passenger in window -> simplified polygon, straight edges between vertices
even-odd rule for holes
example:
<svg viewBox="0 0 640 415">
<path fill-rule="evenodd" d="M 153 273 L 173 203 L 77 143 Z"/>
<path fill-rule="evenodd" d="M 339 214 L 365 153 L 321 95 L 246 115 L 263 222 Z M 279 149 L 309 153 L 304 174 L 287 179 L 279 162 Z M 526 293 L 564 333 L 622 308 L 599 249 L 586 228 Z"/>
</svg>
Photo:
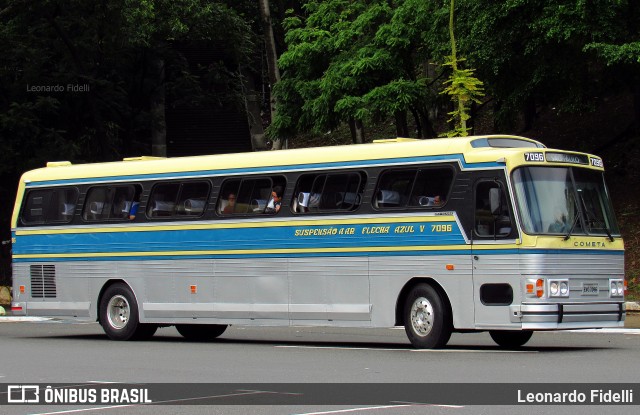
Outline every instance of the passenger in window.
<svg viewBox="0 0 640 415">
<path fill-rule="evenodd" d="M 134 220 L 137 214 L 139 203 L 138 201 L 134 201 L 129 212 L 129 217 L 128 215 L 129 220 Z"/>
<path fill-rule="evenodd" d="M 283 189 L 281 185 L 274 187 L 269 201 L 265 210 L 265 213 L 278 213 L 281 207 Z"/>
<path fill-rule="evenodd" d="M 132 203 L 131 201 L 127 200 L 125 194 L 121 193 L 119 196 L 117 202 L 113 206 L 113 218 L 128 218 Z"/>
<path fill-rule="evenodd" d="M 230 193 L 227 197 L 227 204 L 224 208 L 222 212 L 224 214 L 230 214 L 234 212 L 235 208 L 236 199 L 236 195 L 234 193 Z"/>
</svg>

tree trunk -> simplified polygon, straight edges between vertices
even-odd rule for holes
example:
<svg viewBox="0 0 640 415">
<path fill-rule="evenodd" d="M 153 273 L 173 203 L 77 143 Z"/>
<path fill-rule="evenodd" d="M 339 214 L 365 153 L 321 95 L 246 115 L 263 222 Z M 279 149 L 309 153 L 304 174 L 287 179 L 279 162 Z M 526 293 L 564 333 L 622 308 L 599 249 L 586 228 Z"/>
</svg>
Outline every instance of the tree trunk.
<svg viewBox="0 0 640 415">
<path fill-rule="evenodd" d="M 262 123 L 262 119 L 259 99 L 258 94 L 255 88 L 255 82 L 253 76 L 245 71 L 241 71 L 246 111 L 249 127 L 252 147 L 253 151 L 261 151 L 267 149 L 266 140 Z"/>
<path fill-rule="evenodd" d="M 263 28 L 263 34 L 265 45 L 270 87 L 269 95 L 270 99 L 270 119 L 273 120 L 276 115 L 277 110 L 276 105 L 276 100 L 273 94 L 273 88 L 276 83 L 280 81 L 280 74 L 277 62 L 277 54 L 270 13 L 270 4 L 269 0 L 259 0 L 259 4 L 262 24 Z M 287 147 L 286 139 L 279 138 L 274 140 L 272 149 L 276 150 Z"/>
<path fill-rule="evenodd" d="M 350 132 L 351 130 L 352 142 L 355 144 L 361 144 L 365 142 L 365 136 L 364 127 L 362 121 L 353 119 L 350 119 L 349 122 Z"/>
<path fill-rule="evenodd" d="M 421 134 L 420 138 L 433 138 L 437 137 L 437 134 L 430 119 L 428 113 L 423 109 L 421 108 L 416 110 L 418 116 L 420 121 L 421 129 Z"/>
<path fill-rule="evenodd" d="M 406 111 L 398 111 L 394 114 L 395 116 L 396 131 L 398 137 L 409 137 L 409 133 L 408 128 Z"/>
<path fill-rule="evenodd" d="M 165 73 L 164 60 L 158 57 L 153 60 L 152 64 L 157 77 L 158 83 L 150 98 L 151 128 L 152 156 L 163 157 L 167 157 L 166 132 L 165 103 Z"/>
<path fill-rule="evenodd" d="M 633 101 L 634 109 L 635 123 L 635 127 L 636 131 L 640 131 L 640 84 L 636 82 L 633 87 Z"/>
</svg>

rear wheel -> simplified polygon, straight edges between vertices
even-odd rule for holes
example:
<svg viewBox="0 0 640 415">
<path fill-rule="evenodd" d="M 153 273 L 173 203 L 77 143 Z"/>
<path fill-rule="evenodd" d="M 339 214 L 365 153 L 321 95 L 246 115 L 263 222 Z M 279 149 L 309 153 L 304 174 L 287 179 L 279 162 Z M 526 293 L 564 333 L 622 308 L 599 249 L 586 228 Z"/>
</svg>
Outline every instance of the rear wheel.
<svg viewBox="0 0 640 415">
<path fill-rule="evenodd" d="M 223 334 L 227 328 L 227 325 L 205 324 L 178 324 L 176 327 L 177 331 L 186 339 L 190 341 L 211 341 Z"/>
<path fill-rule="evenodd" d="M 104 331 L 111 340 L 141 340 L 151 338 L 157 329 L 157 325 L 151 324 L 144 324 L 139 322 L 138 306 L 134 295 L 131 289 L 128 285 L 121 283 L 117 283 L 108 287 L 104 293 L 101 300 L 99 310 L 99 319 Z"/>
<path fill-rule="evenodd" d="M 489 333 L 492 339 L 500 346 L 504 348 L 511 349 L 519 348 L 525 344 L 531 339 L 533 332 L 531 331 L 490 331 Z"/>
<path fill-rule="evenodd" d="M 425 284 L 418 284 L 409 293 L 406 300 L 404 308 L 404 323 L 407 336 L 414 347 L 423 349 L 438 348 L 444 347 L 450 338 L 452 330 L 452 322 L 450 310 L 443 300 L 440 295 L 432 286 Z"/>
</svg>

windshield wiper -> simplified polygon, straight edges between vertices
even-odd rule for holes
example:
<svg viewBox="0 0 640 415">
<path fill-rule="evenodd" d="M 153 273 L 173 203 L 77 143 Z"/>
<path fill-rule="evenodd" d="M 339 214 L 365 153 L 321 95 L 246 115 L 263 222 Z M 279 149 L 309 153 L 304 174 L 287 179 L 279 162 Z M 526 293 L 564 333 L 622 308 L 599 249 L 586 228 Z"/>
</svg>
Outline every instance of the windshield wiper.
<svg viewBox="0 0 640 415">
<path fill-rule="evenodd" d="M 580 218 L 581 213 L 579 208 L 578 201 L 574 198 L 574 203 L 576 211 L 575 214 L 574 220 L 571 227 L 565 235 L 564 239 L 565 241 L 569 239 L 574 230 L 576 225 Z M 580 192 L 580 190 L 577 191 Z"/>
<path fill-rule="evenodd" d="M 613 243 L 614 239 L 611 233 L 606 224 L 606 221 L 599 221 L 594 213 L 588 209 L 585 201 L 581 191 L 578 191 L 578 194 L 583 207 L 583 211 L 585 212 L 590 229 L 592 224 L 594 225 L 601 222 L 604 225 L 598 229 L 603 229 L 606 233 L 610 241 Z"/>
<path fill-rule="evenodd" d="M 580 214 L 578 210 L 577 209 L 576 214 L 574 220 L 571 227 L 570 228 L 564 238 L 565 241 L 569 239 L 579 220 Z"/>
</svg>

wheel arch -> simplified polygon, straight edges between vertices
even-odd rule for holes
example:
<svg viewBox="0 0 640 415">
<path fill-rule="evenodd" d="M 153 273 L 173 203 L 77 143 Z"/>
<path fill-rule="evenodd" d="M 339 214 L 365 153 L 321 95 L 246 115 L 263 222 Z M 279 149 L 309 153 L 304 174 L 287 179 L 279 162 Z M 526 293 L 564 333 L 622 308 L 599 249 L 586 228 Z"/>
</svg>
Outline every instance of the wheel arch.
<svg viewBox="0 0 640 415">
<path fill-rule="evenodd" d="M 453 317 L 453 312 L 449 298 L 444 288 L 437 281 L 430 277 L 414 277 L 405 284 L 401 290 L 396 301 L 395 312 L 395 326 L 404 326 L 404 307 L 407 298 L 411 290 L 418 284 L 425 284 L 429 285 L 436 290 L 436 291 L 449 311 L 449 316 Z"/>
</svg>

